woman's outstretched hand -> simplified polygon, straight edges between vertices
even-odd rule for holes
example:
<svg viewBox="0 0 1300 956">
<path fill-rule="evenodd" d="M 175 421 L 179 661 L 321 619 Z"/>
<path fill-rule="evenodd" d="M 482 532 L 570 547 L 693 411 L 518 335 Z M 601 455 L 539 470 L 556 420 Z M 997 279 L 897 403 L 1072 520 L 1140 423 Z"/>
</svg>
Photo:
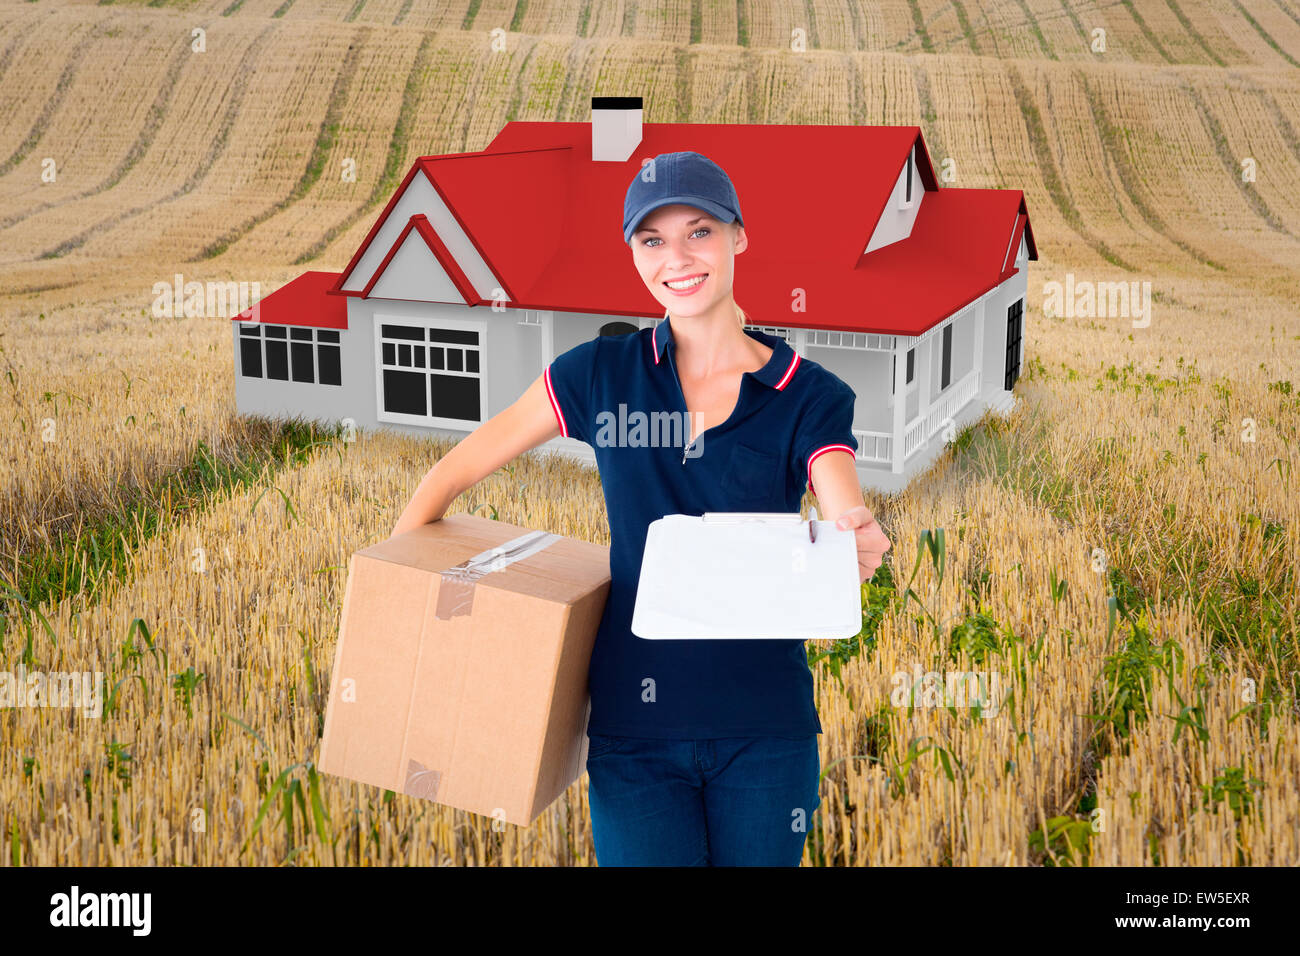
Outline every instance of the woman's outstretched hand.
<svg viewBox="0 0 1300 956">
<path fill-rule="evenodd" d="M 836 528 L 843 530 L 853 529 L 855 533 L 860 579 L 860 583 L 869 580 L 883 561 L 884 552 L 890 548 L 890 542 L 868 508 L 864 504 L 846 512 L 837 519 Z"/>
</svg>

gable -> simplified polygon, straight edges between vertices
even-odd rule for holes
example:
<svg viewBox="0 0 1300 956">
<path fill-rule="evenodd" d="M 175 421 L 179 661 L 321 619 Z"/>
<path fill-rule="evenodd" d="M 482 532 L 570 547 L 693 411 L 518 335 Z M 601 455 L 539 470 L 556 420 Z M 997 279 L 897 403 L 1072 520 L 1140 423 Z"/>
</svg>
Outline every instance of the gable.
<svg viewBox="0 0 1300 956">
<path fill-rule="evenodd" d="M 1018 271 L 1027 262 L 1028 252 L 1026 241 L 1028 218 L 1024 212 L 1018 212 L 1013 220 L 1010 234 L 1004 255 L 1002 269 L 1002 277 L 1006 278 Z M 1023 198 L 1019 207 L 1023 209 Z M 1025 258 L 1021 257 L 1023 251 Z"/>
<path fill-rule="evenodd" d="M 464 275 L 453 275 L 458 271 L 453 260 L 444 266 L 424 230 L 430 228 L 426 219 L 422 222 L 420 217 L 413 217 L 377 270 L 373 280 L 364 291 L 365 298 L 374 297 L 471 305 L 472 288 L 464 288 L 469 284 Z"/>
<path fill-rule="evenodd" d="M 896 178 L 893 187 L 876 223 L 874 230 L 864 252 L 869 253 L 879 248 L 907 238 L 910 234 L 925 195 L 925 187 L 917 155 L 918 149 L 915 143 L 904 159 L 903 165 Z"/>
<path fill-rule="evenodd" d="M 406 181 L 393 198 L 344 273 L 339 288 L 346 293 L 362 295 L 375 279 L 380 267 L 414 215 L 424 215 L 481 299 L 490 299 L 501 283 L 427 175 L 418 160 Z"/>
</svg>

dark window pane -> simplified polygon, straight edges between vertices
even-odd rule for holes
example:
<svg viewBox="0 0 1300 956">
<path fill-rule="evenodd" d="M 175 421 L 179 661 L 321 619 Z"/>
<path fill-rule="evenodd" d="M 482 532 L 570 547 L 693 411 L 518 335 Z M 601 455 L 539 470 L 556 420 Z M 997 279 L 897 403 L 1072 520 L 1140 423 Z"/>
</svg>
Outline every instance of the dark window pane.
<svg viewBox="0 0 1300 956">
<path fill-rule="evenodd" d="M 436 329 L 430 328 L 428 332 L 429 342 L 444 342 L 458 344 L 478 345 L 478 332 L 470 330 Z"/>
<path fill-rule="evenodd" d="M 261 327 L 256 324 L 241 324 L 240 330 L 240 334 L 244 336 L 249 336 L 260 337 L 261 331 Z"/>
<path fill-rule="evenodd" d="M 462 371 L 462 367 L 463 351 L 460 349 L 447 349 L 447 370 Z"/>
<path fill-rule="evenodd" d="M 908 350 L 907 355 L 906 382 L 909 383 L 913 380 L 914 374 L 914 368 L 915 348 Z"/>
<path fill-rule="evenodd" d="M 424 337 L 424 332 L 422 328 L 416 327 L 387 324 L 381 325 L 381 333 L 383 338 L 396 338 L 421 341 Z"/>
<path fill-rule="evenodd" d="M 407 343 L 401 343 L 398 347 L 398 360 L 397 364 L 404 367 L 411 367 L 411 345 Z"/>
<path fill-rule="evenodd" d="M 414 367 L 419 368 L 425 368 L 426 348 L 422 346 L 413 346 Z"/>
<path fill-rule="evenodd" d="M 1008 323 L 1007 328 L 1004 388 L 1010 390 L 1018 379 L 1020 370 L 1019 354 L 1021 342 L 1021 322 L 1023 310 L 1023 300 L 1018 300 L 1008 308 Z"/>
<path fill-rule="evenodd" d="M 941 389 L 947 388 L 950 382 L 951 358 L 952 332 L 953 325 L 951 323 L 943 329 L 942 350 L 941 375 Z"/>
<path fill-rule="evenodd" d="M 396 349 L 394 344 L 389 342 L 384 342 L 382 348 L 382 352 L 383 364 L 388 365 L 396 365 Z"/>
<path fill-rule="evenodd" d="M 637 326 L 627 322 L 621 321 L 615 321 L 604 324 L 599 330 L 598 335 L 603 336 L 616 336 L 634 333 L 639 330 Z"/>
<path fill-rule="evenodd" d="M 430 374 L 432 387 L 434 416 L 473 421 L 478 421 L 480 417 L 479 395 L 480 379 L 468 377 Z"/>
<path fill-rule="evenodd" d="M 273 338 L 286 339 L 286 328 L 282 326 L 273 326 L 269 325 L 264 327 L 266 338 Z"/>
<path fill-rule="evenodd" d="M 314 382 L 313 354 L 313 345 L 308 342 L 293 342 L 291 346 L 292 356 L 292 379 L 296 382 Z"/>
<path fill-rule="evenodd" d="M 384 370 L 383 375 L 384 399 L 385 411 L 423 416 L 427 414 L 427 377 L 424 373 Z"/>
<path fill-rule="evenodd" d="M 302 340 L 311 341 L 313 338 L 313 331 L 311 328 L 293 327 L 290 330 L 290 338 L 296 340 Z"/>
<path fill-rule="evenodd" d="M 267 341 L 266 346 L 266 378 L 287 381 L 289 377 L 288 372 L 288 362 L 287 343 L 283 341 Z"/>
<path fill-rule="evenodd" d="M 440 347 L 431 347 L 429 349 L 429 367 L 432 369 L 444 369 L 444 349 Z"/>
<path fill-rule="evenodd" d="M 336 345 L 317 345 L 317 358 L 319 369 L 319 380 L 321 385 L 341 385 L 341 377 L 340 360 L 341 348 Z"/>
<path fill-rule="evenodd" d="M 317 330 L 317 341 L 327 343 L 339 343 L 339 330 Z"/>
<path fill-rule="evenodd" d="M 476 350 L 468 350 L 466 353 L 466 371 L 475 373 L 479 372 L 479 352 Z"/>
<path fill-rule="evenodd" d="M 243 376 L 260 378 L 262 374 L 262 358 L 261 351 L 262 347 L 260 339 L 241 339 L 240 343 L 241 349 L 241 371 Z"/>
</svg>

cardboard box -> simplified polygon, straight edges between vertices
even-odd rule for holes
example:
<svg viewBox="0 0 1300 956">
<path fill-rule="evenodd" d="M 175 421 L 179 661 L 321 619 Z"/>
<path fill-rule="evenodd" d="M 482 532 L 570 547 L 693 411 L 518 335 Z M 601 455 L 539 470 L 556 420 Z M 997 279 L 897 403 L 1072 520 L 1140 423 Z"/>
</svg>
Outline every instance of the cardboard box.
<svg viewBox="0 0 1300 956">
<path fill-rule="evenodd" d="M 322 771 L 528 826 L 585 771 L 589 659 L 609 590 L 609 548 L 471 515 L 456 514 L 355 552 L 351 557 L 318 766 Z"/>
</svg>

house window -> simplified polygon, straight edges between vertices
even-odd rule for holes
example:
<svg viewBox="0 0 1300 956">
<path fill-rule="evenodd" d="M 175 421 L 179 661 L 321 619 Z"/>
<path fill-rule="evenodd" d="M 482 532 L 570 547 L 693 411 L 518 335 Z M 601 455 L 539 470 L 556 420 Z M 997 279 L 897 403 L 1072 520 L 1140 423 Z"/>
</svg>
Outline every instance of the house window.
<svg viewBox="0 0 1300 956">
<path fill-rule="evenodd" d="M 1023 308 L 1023 298 L 1018 300 L 1008 308 L 1007 317 L 1007 326 L 1004 389 L 1011 390 L 1019 377 Z"/>
<path fill-rule="evenodd" d="M 288 370 L 287 327 L 279 326 L 268 326 L 264 328 L 266 378 L 286 381 L 289 377 Z"/>
<path fill-rule="evenodd" d="M 319 384 L 326 385 L 341 386 L 341 349 L 338 330 L 330 330 L 316 329 L 316 354 Z"/>
<path fill-rule="evenodd" d="M 906 380 L 905 384 L 909 384 L 913 381 L 914 367 L 915 346 L 907 351 L 906 372 Z M 896 367 L 896 357 L 895 355 L 891 368 L 891 393 L 894 393 L 893 382 L 894 378 L 893 371 Z"/>
<path fill-rule="evenodd" d="M 313 330 L 309 328 L 290 328 L 290 345 L 292 373 L 291 377 L 293 381 L 311 383 L 315 380 L 313 345 Z"/>
<path fill-rule="evenodd" d="M 240 334 L 240 351 L 241 373 L 244 377 L 255 378 L 260 378 L 263 374 L 261 327 L 257 325 L 241 325 Z"/>
<path fill-rule="evenodd" d="M 482 374 L 479 330 L 459 328 L 432 328 L 383 322 L 380 327 L 380 370 L 382 385 L 382 410 L 393 415 L 477 423 L 482 420 Z"/>
<path fill-rule="evenodd" d="M 241 323 L 239 357 L 241 374 L 245 377 L 341 386 L 341 369 L 339 335 L 338 330 L 268 325 L 257 323 Z"/>
<path fill-rule="evenodd" d="M 612 321 L 602 326 L 599 331 L 599 336 L 620 336 L 638 331 L 637 327 L 627 322 L 621 321 Z"/>
<path fill-rule="evenodd" d="M 942 337 L 941 380 L 941 390 L 948 388 L 950 381 L 952 334 L 953 326 L 951 322 L 943 328 Z"/>
</svg>

